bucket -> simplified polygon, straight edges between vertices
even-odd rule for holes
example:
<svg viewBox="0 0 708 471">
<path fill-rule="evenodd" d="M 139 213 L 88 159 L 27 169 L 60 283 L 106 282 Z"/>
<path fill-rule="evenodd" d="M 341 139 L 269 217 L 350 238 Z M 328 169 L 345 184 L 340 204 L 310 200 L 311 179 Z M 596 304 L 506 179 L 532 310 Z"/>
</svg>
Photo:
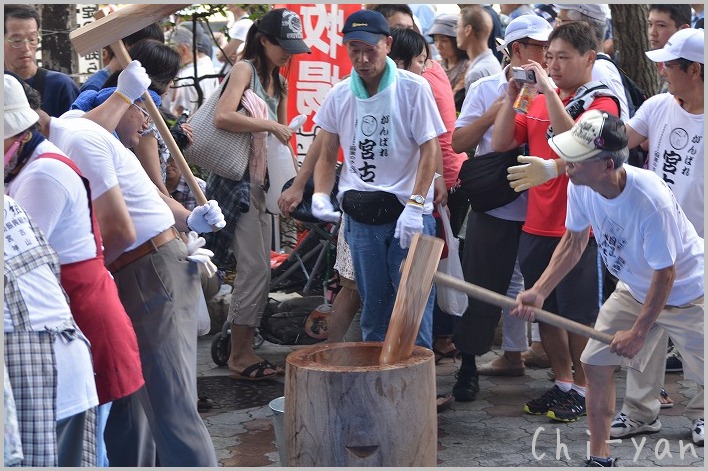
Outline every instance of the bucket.
<svg viewBox="0 0 708 471">
<path fill-rule="evenodd" d="M 281 396 L 270 401 L 269 406 L 273 413 L 273 422 L 275 434 L 276 444 L 279 456 L 281 466 L 286 466 L 286 457 L 285 448 L 286 444 L 284 436 L 284 409 L 285 397 Z"/>
<path fill-rule="evenodd" d="M 393 364 L 379 364 L 383 344 L 378 341 L 322 344 L 292 352 L 286 359 L 285 397 L 289 406 L 284 415 L 285 421 L 286 460 L 280 459 L 283 466 L 330 467 L 351 466 L 360 467 L 437 466 L 437 420 L 434 352 L 416 345 L 411 356 Z"/>
</svg>

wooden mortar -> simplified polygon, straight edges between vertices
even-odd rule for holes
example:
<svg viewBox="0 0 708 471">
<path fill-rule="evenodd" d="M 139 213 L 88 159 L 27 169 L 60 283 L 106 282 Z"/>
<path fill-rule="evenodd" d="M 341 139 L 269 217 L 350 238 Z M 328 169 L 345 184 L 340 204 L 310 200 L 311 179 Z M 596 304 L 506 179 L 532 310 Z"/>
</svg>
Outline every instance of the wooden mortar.
<svg viewBox="0 0 708 471">
<path fill-rule="evenodd" d="M 379 364 L 382 342 L 351 342 L 318 345 L 293 352 L 286 358 L 285 403 L 285 436 L 287 461 L 284 466 L 437 466 L 437 421 L 434 352 L 416 345 L 410 357 L 392 364 Z"/>
</svg>

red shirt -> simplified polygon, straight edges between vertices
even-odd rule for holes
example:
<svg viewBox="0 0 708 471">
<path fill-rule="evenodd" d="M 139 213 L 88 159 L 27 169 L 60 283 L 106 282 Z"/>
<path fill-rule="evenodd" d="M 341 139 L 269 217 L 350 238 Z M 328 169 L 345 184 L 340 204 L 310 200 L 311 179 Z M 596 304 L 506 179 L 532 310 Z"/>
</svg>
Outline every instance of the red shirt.
<svg viewBox="0 0 708 471">
<path fill-rule="evenodd" d="M 565 232 L 565 225 L 568 177 L 564 174 L 541 185 L 528 189 L 528 206 L 526 220 L 522 230 L 531 234 L 549 237 L 562 237 Z M 517 114 L 515 120 L 515 131 L 514 138 L 519 144 L 528 143 L 530 155 L 546 159 L 559 159 L 558 155 L 549 146 L 546 136 L 547 129 L 550 125 L 550 120 L 546 104 L 546 97 L 540 93 L 531 104 L 527 114 Z M 618 105 L 612 97 L 596 97 L 588 109 L 598 109 L 619 116 L 619 111 Z M 570 102 L 572 96 L 562 100 L 564 106 Z"/>
<path fill-rule="evenodd" d="M 451 138 L 457 116 L 454 101 L 454 97 L 450 83 L 442 67 L 437 62 L 433 61 L 433 66 L 426 69 L 422 75 L 429 83 L 436 103 L 445 127 L 447 131 L 438 137 L 442 152 L 443 166 L 443 175 L 447 188 L 450 189 L 456 181 L 462 164 L 467 158 L 466 153 L 455 153 L 451 146 Z"/>
</svg>

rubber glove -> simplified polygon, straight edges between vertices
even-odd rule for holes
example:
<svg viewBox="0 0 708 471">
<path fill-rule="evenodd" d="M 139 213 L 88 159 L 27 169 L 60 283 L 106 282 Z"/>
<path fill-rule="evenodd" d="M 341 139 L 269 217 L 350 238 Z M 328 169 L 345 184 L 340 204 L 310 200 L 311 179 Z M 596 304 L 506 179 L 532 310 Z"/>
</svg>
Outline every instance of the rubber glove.
<svg viewBox="0 0 708 471">
<path fill-rule="evenodd" d="M 211 278 L 216 273 L 217 268 L 211 261 L 211 259 L 215 254 L 210 250 L 202 248 L 206 243 L 204 237 L 199 237 L 197 233 L 193 231 L 189 231 L 187 244 L 188 254 L 187 260 L 197 263 L 202 264 L 209 278 Z"/>
<path fill-rule="evenodd" d="M 394 237 L 399 238 L 401 248 L 405 249 L 409 247 L 415 234 L 423 232 L 423 211 L 424 207 L 422 205 L 407 203 L 397 221 Z"/>
<path fill-rule="evenodd" d="M 142 96 L 152 82 L 146 71 L 137 60 L 133 60 L 128 65 L 118 76 L 116 92 L 121 94 L 131 102 L 133 102 Z"/>
<path fill-rule="evenodd" d="M 312 197 L 312 215 L 323 221 L 334 223 L 339 222 L 341 215 L 340 211 L 335 211 L 333 206 L 331 203 L 330 195 L 323 193 L 314 193 Z"/>
<path fill-rule="evenodd" d="M 187 219 L 187 225 L 189 229 L 201 233 L 205 233 L 213 231 L 211 226 L 218 228 L 223 228 L 225 225 L 225 220 L 222 212 L 218 204 L 215 200 L 209 200 L 207 203 L 201 206 L 197 206 L 192 212 Z"/>
<path fill-rule="evenodd" d="M 517 192 L 521 192 L 542 184 L 558 176 L 558 171 L 556 163 L 553 159 L 544 159 L 533 156 L 525 156 L 519 155 L 517 159 L 522 165 L 509 167 L 507 179 L 510 180 L 510 186 Z"/>
</svg>

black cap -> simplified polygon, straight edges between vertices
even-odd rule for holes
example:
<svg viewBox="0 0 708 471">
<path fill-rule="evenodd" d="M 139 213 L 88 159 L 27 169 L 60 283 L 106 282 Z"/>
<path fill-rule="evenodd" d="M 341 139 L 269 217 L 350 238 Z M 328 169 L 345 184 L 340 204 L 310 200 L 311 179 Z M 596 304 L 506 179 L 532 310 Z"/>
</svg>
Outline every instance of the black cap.
<svg viewBox="0 0 708 471">
<path fill-rule="evenodd" d="M 345 43 L 352 40 L 365 42 L 372 45 L 378 44 L 381 35 L 390 36 L 390 31 L 388 23 L 384 16 L 380 12 L 369 10 L 361 10 L 351 14 L 346 20 L 343 29 L 343 42 Z"/>
<path fill-rule="evenodd" d="M 280 8 L 271 10 L 260 19 L 257 27 L 260 32 L 273 36 L 281 47 L 291 54 L 306 53 L 312 52 L 303 40 L 302 25 L 300 18 L 295 12 L 284 8 Z"/>
</svg>

